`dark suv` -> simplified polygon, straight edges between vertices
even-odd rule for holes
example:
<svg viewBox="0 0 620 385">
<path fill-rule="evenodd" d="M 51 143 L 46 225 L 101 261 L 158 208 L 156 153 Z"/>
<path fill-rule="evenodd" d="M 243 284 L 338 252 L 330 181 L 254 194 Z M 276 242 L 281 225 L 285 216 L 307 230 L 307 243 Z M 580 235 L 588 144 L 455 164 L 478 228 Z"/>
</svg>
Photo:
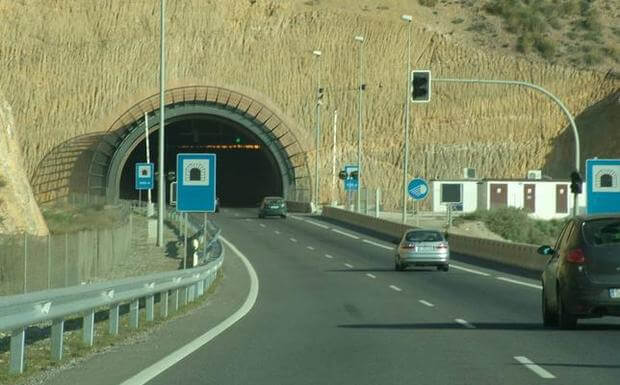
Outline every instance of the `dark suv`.
<svg viewBox="0 0 620 385">
<path fill-rule="evenodd" d="M 286 218 L 287 214 L 287 206 L 285 201 L 283 197 L 275 196 L 266 196 L 262 201 L 259 207 L 258 218 L 264 218 L 268 216 L 279 216 L 282 218 Z"/>
<path fill-rule="evenodd" d="M 564 226 L 554 248 L 542 246 L 537 250 L 541 254 L 550 256 L 542 275 L 542 316 L 544 326 L 559 326 L 564 329 L 576 328 L 578 318 L 592 318 L 606 316 L 620 316 L 620 215 L 597 215 L 571 218 Z"/>
</svg>

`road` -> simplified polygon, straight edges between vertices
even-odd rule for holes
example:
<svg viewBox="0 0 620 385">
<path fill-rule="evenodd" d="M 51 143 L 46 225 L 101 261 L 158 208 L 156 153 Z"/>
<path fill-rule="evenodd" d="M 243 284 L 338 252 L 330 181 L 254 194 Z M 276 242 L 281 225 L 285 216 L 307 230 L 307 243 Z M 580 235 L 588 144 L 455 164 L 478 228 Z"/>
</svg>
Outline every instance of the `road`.
<svg viewBox="0 0 620 385">
<path fill-rule="evenodd" d="M 260 287 L 257 300 L 251 311 L 236 324 L 151 380 L 149 384 L 429 384 L 617 384 L 619 373 L 620 322 L 612 318 L 582 321 L 578 330 L 566 331 L 543 329 L 540 320 L 540 290 L 538 281 L 460 262 L 456 255 L 449 273 L 426 269 L 393 272 L 393 246 L 381 240 L 307 216 L 290 216 L 286 219 L 257 219 L 255 209 L 223 209 L 215 217 L 224 237 L 235 245 L 250 261 L 257 273 Z M 237 258 L 228 250 L 227 258 Z"/>
</svg>

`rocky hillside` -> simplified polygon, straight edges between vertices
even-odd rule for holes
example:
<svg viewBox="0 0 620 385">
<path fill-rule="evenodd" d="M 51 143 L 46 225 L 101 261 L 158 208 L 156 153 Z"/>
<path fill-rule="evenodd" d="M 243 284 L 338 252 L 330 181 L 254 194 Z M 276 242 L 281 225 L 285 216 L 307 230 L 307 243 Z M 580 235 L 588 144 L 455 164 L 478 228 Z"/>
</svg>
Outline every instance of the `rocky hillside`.
<svg viewBox="0 0 620 385">
<path fill-rule="evenodd" d="M 598 104 L 606 106 L 602 114 L 611 119 L 579 119 L 583 153 L 604 157 L 618 157 L 620 137 L 617 120 L 619 79 L 595 66 L 584 69 L 469 44 L 469 39 L 443 30 L 434 20 L 442 18 L 440 3 L 431 9 L 414 0 L 291 0 L 237 0 L 223 1 L 189 0 L 167 2 L 167 60 L 168 84 L 213 84 L 253 90 L 266 96 L 296 124 L 296 134 L 307 151 L 310 164 L 314 165 L 314 105 L 317 65 L 311 50 L 321 49 L 322 79 L 326 94 L 323 107 L 321 161 L 324 186 L 331 182 L 331 115 L 338 110 L 342 164 L 356 159 L 356 139 L 358 47 L 352 37 L 359 34 L 365 35 L 364 157 L 367 173 L 363 184 L 382 188 L 386 207 L 398 207 L 402 177 L 402 166 L 407 27 L 399 17 L 403 13 L 413 13 L 412 67 L 432 69 L 434 78 L 474 78 L 522 80 L 538 84 L 559 97 L 576 117 Z M 0 1 L 0 89 L 11 90 L 7 97 L 13 108 L 27 175 L 32 176 L 39 163 L 52 149 L 73 138 L 107 129 L 116 118 L 143 96 L 158 93 L 159 1 L 84 0 L 53 0 L 30 2 Z M 432 103 L 412 105 L 410 174 L 431 178 L 459 178 L 463 167 L 475 167 L 481 177 L 524 177 L 528 169 L 542 169 L 548 175 L 566 178 L 572 166 L 572 144 L 564 115 L 550 100 L 539 93 L 517 87 L 435 83 Z M 329 189 L 323 189 L 322 200 L 327 202 Z"/>
</svg>

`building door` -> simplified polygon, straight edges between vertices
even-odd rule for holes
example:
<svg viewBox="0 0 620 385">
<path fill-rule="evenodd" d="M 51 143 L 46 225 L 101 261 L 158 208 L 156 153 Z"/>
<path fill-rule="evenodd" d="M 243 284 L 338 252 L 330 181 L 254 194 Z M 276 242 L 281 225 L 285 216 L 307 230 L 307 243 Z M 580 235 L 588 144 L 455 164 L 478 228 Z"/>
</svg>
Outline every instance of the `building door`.
<svg viewBox="0 0 620 385">
<path fill-rule="evenodd" d="M 536 208 L 535 207 L 535 189 L 536 185 L 534 184 L 524 184 L 524 208 L 527 213 L 534 213 Z"/>
<path fill-rule="evenodd" d="M 508 198 L 508 188 L 507 184 L 495 184 L 491 183 L 490 186 L 490 209 L 498 208 L 507 206 Z"/>
<path fill-rule="evenodd" d="M 568 194 L 567 190 L 569 185 L 563 184 L 557 184 L 556 187 L 556 213 L 568 213 Z"/>
</svg>

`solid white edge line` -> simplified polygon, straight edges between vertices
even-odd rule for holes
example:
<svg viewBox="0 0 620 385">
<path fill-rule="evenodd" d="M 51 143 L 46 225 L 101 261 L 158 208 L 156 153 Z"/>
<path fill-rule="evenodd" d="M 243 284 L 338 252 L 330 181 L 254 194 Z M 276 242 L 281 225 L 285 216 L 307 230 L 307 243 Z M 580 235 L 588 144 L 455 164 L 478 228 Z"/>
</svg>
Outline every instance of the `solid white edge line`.
<svg viewBox="0 0 620 385">
<path fill-rule="evenodd" d="M 258 224 L 262 227 L 264 228 L 267 226 L 265 225 L 261 223 L 262 224 Z"/>
<path fill-rule="evenodd" d="M 389 250 L 394 250 L 394 247 L 391 247 L 384 245 L 368 240 L 364 239 L 363 242 L 366 243 L 379 247 Z"/>
<path fill-rule="evenodd" d="M 291 218 L 302 221 L 304 220 L 303 218 L 293 215 L 289 215 Z"/>
<path fill-rule="evenodd" d="M 247 258 L 230 242 L 220 235 L 219 237 L 243 262 L 250 276 L 250 291 L 243 305 L 234 313 L 222 322 L 188 344 L 184 346 L 148 367 L 144 369 L 132 377 L 121 383 L 120 385 L 143 385 L 204 345 L 233 325 L 247 314 L 253 307 L 257 299 L 259 288 L 259 281 L 255 270 Z"/>
<path fill-rule="evenodd" d="M 499 280 L 512 283 L 537 289 L 542 290 L 542 286 L 525 282 L 520 281 L 504 277 L 499 276 L 495 278 L 498 280 Z"/>
<path fill-rule="evenodd" d="M 524 356 L 514 356 L 513 358 L 538 375 L 543 378 L 549 379 L 556 378 L 554 375 L 549 372 L 533 362 L 526 357 Z"/>
<path fill-rule="evenodd" d="M 461 319 L 455 319 L 455 323 L 456 322 L 467 328 L 472 329 L 473 329 L 476 327 L 465 320 Z"/>
<path fill-rule="evenodd" d="M 476 270 L 467 268 L 460 266 L 452 264 L 449 266 L 458 270 L 466 271 L 467 272 L 484 276 L 490 276 L 490 274 Z"/>
<path fill-rule="evenodd" d="M 431 303 L 424 300 L 419 300 L 420 303 L 426 306 L 430 307 L 434 307 L 435 305 Z"/>
<path fill-rule="evenodd" d="M 349 268 L 353 268 L 354 266 L 350 264 L 346 263 L 344 265 Z"/>
<path fill-rule="evenodd" d="M 334 257 L 328 254 L 325 254 L 325 257 L 329 259 L 332 259 Z"/>
<path fill-rule="evenodd" d="M 400 292 L 403 290 L 398 287 L 393 285 L 390 285 L 389 287 L 394 290 Z"/>
<path fill-rule="evenodd" d="M 332 229 L 332 231 L 345 236 L 355 239 L 360 239 L 360 237 L 345 232 L 337 229 Z"/>
<path fill-rule="evenodd" d="M 365 275 L 373 279 L 377 278 L 376 277 L 375 275 L 368 273 Z"/>
<path fill-rule="evenodd" d="M 281 231 L 276 230 L 274 231 L 276 235 L 277 233 L 279 236 L 280 232 Z"/>
<path fill-rule="evenodd" d="M 329 226 L 325 225 L 309 220 L 303 220 L 306 222 L 315 226 L 325 229 L 329 229 Z"/>
</svg>

